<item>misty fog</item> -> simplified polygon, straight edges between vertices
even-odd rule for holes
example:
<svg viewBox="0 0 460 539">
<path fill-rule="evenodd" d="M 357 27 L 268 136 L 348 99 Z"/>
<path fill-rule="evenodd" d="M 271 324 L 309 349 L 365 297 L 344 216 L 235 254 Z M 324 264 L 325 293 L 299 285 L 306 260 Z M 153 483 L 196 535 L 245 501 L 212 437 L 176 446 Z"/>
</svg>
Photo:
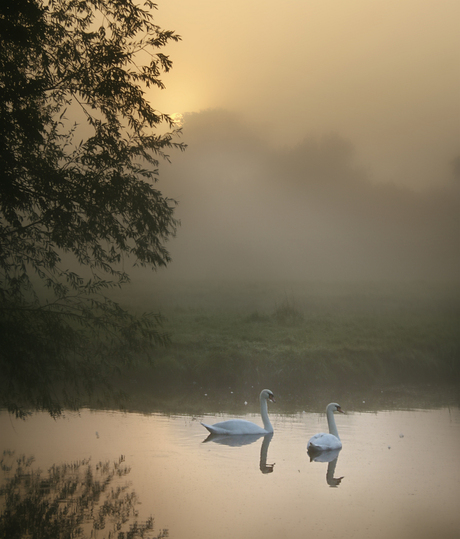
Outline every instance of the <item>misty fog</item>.
<svg viewBox="0 0 460 539">
<path fill-rule="evenodd" d="M 173 70 L 164 77 L 165 91 L 151 91 L 149 95 L 157 110 L 170 113 L 198 112 L 209 109 L 222 109 L 236 112 L 255 125 L 262 126 L 264 138 L 274 144 L 296 144 L 306 136 L 335 132 L 354 144 L 359 163 L 369 169 L 374 182 L 386 183 L 390 181 L 418 190 L 438 184 L 449 172 L 450 163 L 460 151 L 460 3 L 456 0 L 356 0 L 345 2 L 338 0 L 290 0 L 282 3 L 266 0 L 237 0 L 230 5 L 209 0 L 197 0 L 192 4 L 183 0 L 159 2 L 155 17 L 161 26 L 178 31 L 183 40 L 170 46 L 167 51 L 174 63 Z"/>
<path fill-rule="evenodd" d="M 173 261 L 160 275 L 193 279 L 215 279 L 386 280 L 458 281 L 460 273 L 460 180 L 455 174 L 455 162 L 450 163 L 451 177 L 439 179 L 439 186 L 416 192 L 390 181 L 377 183 L 373 179 L 373 172 L 360 165 L 356 149 L 347 139 L 338 134 L 316 137 L 307 135 L 300 144 L 273 147 L 263 132 L 246 122 L 242 116 L 222 110 L 209 110 L 184 116 L 183 139 L 189 146 L 183 154 L 176 152 L 171 155 L 172 164 L 161 166 L 158 189 L 178 201 L 176 216 L 181 222 L 177 236 L 168 245 Z"/>
<path fill-rule="evenodd" d="M 173 262 L 155 275 L 155 279 L 326 280 L 459 281 L 460 271 L 460 18 L 460 3 L 453 1 L 384 0 L 344 2 L 333 0 L 276 3 L 258 0 L 228 4 L 202 0 L 192 4 L 178 0 L 160 3 L 154 13 L 156 23 L 181 35 L 182 41 L 169 45 L 166 52 L 173 62 L 173 69 L 162 77 L 166 90 L 148 89 L 146 95 L 156 109 L 184 119 L 182 141 L 189 146 L 184 153 L 171 151 L 171 165 L 161 161 L 158 190 L 178 201 L 176 215 L 183 224 L 168 245 Z"/>
</svg>

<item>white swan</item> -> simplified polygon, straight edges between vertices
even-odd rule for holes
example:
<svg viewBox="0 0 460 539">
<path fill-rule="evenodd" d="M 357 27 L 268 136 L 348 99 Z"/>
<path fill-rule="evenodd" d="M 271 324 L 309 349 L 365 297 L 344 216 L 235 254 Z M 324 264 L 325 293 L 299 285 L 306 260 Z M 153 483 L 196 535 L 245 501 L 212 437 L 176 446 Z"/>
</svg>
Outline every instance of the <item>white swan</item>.
<svg viewBox="0 0 460 539">
<path fill-rule="evenodd" d="M 268 416 L 268 400 L 275 403 L 275 400 L 273 392 L 265 388 L 260 394 L 260 399 L 261 415 L 264 426 L 263 428 L 250 421 L 239 419 L 233 419 L 209 425 L 201 423 L 211 434 L 228 435 L 241 435 L 258 434 L 263 435 L 274 432 Z"/>
<path fill-rule="evenodd" d="M 326 407 L 327 421 L 328 421 L 329 433 L 318 433 L 311 437 L 307 445 L 307 451 L 310 453 L 333 450 L 337 450 L 342 448 L 342 443 L 339 437 L 334 416 L 334 412 L 344 413 L 339 404 L 335 403 L 331 403 Z"/>
</svg>

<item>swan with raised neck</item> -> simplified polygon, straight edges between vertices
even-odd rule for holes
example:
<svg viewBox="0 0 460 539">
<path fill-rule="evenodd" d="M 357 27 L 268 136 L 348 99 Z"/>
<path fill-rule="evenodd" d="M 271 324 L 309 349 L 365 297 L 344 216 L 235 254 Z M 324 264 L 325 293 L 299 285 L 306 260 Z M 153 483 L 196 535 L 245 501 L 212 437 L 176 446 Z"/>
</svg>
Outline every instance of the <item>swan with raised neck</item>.
<svg viewBox="0 0 460 539">
<path fill-rule="evenodd" d="M 339 404 L 335 403 L 331 403 L 326 407 L 326 411 L 329 433 L 318 433 L 311 437 L 307 445 L 307 451 L 312 452 L 317 452 L 329 450 L 336 450 L 342 448 L 342 443 L 339 436 L 334 416 L 334 412 L 345 413 Z"/>
<path fill-rule="evenodd" d="M 242 419 L 233 419 L 209 425 L 202 422 L 201 424 L 212 434 L 242 435 L 249 434 L 268 434 L 273 432 L 273 428 L 268 415 L 268 401 L 275 402 L 274 393 L 268 389 L 263 389 L 260 394 L 260 411 L 264 427 L 263 428 L 250 421 Z"/>
</svg>

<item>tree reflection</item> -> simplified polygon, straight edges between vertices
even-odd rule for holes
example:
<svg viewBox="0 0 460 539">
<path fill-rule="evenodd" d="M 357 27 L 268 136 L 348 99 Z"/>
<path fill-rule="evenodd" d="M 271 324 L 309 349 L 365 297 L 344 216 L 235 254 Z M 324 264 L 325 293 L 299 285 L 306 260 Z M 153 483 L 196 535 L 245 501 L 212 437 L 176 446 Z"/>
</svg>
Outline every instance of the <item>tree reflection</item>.
<svg viewBox="0 0 460 539">
<path fill-rule="evenodd" d="M 307 452 L 310 458 L 310 462 L 328 462 L 328 465 L 326 475 L 326 481 L 329 486 L 334 488 L 339 486 L 344 476 L 336 478 L 334 476 L 339 454 L 340 454 L 341 448 L 336 450 L 320 451 L 316 451 L 308 450 Z"/>
<path fill-rule="evenodd" d="M 140 538 L 157 539 L 168 537 L 168 530 L 162 530 L 154 536 L 153 527 L 154 521 L 152 517 L 141 523 L 132 520 L 137 517 L 136 505 L 139 503 L 135 492 L 129 490 L 129 483 L 122 484 L 122 480 L 131 470 L 125 465 L 123 455 L 115 462 L 100 462 L 93 467 L 89 459 L 69 464 L 53 465 L 45 475 L 39 470 L 33 470 L 31 466 L 35 459 L 22 456 L 15 459 L 14 452 L 4 451 L 0 463 L 1 482 L 0 487 L 0 537 L 11 539 L 23 539 L 27 538 L 42 539 L 107 538 L 128 539 Z"/>
<path fill-rule="evenodd" d="M 274 472 L 274 464 L 267 464 L 268 448 L 274 433 L 270 433 L 265 435 L 260 434 L 248 435 L 230 435 L 210 434 L 202 443 L 213 442 L 221 445 L 225 445 L 233 447 L 240 447 L 246 445 L 252 444 L 263 436 L 260 454 L 259 469 L 263 474 Z"/>
</svg>

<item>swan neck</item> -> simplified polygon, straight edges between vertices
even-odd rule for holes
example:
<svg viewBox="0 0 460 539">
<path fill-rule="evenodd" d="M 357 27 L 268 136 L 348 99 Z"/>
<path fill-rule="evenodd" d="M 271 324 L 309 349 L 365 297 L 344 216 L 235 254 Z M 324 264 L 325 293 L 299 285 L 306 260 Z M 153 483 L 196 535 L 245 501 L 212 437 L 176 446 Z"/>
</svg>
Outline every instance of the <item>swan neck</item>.
<svg viewBox="0 0 460 539">
<path fill-rule="evenodd" d="M 337 428 L 333 411 L 332 409 L 328 409 L 327 412 L 327 418 L 329 430 L 329 433 L 335 436 L 339 439 L 340 439 Z"/>
<path fill-rule="evenodd" d="M 267 399 L 263 398 L 260 401 L 261 415 L 264 426 L 264 429 L 268 432 L 273 432 L 273 428 L 269 419 L 268 414 L 268 403 Z"/>
</svg>

